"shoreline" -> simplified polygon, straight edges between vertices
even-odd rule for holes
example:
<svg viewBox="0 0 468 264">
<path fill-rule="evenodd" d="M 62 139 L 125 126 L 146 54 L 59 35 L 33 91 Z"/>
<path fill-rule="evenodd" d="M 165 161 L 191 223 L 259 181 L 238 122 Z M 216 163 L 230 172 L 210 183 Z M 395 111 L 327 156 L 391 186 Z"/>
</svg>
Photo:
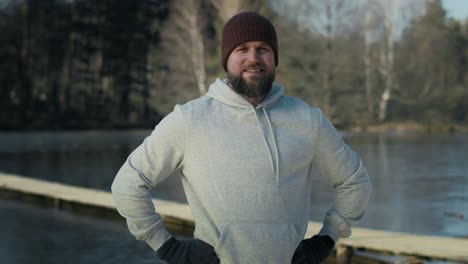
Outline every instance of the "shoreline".
<svg viewBox="0 0 468 264">
<path fill-rule="evenodd" d="M 468 124 L 449 122 L 422 122 L 411 120 L 405 120 L 401 121 L 390 121 L 378 124 L 355 124 L 343 126 L 339 124 L 334 124 L 338 131 L 357 133 L 408 133 L 429 134 L 438 133 L 444 134 L 463 133 L 468 133 Z M 98 124 L 94 122 L 89 123 L 85 121 L 81 123 L 65 124 L 53 126 L 37 125 L 28 126 L 24 125 L 18 125 L 10 126 L 6 125 L 0 126 L 0 132 L 15 132 L 20 133 L 24 132 L 61 131 L 79 131 L 94 130 L 98 131 L 113 130 L 128 130 L 153 129 L 158 124 L 160 120 L 151 122 L 127 123 Z"/>
<path fill-rule="evenodd" d="M 361 125 L 352 125 L 344 129 L 347 131 L 358 133 L 358 132 L 381 133 L 417 133 L 421 134 L 444 133 L 448 134 L 457 133 L 468 133 L 468 125 L 450 122 L 433 122 L 429 123 L 425 122 L 420 122 L 412 120 L 408 120 L 404 121 L 391 121 L 379 124 Z"/>
</svg>

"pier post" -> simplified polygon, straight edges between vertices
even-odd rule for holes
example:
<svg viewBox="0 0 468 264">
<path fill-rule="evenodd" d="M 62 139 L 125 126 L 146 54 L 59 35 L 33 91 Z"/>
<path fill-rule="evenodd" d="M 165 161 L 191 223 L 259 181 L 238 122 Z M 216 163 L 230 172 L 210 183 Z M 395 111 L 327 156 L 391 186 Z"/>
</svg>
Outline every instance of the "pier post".
<svg viewBox="0 0 468 264">
<path fill-rule="evenodd" d="M 343 246 L 345 245 L 341 245 L 337 247 L 336 252 L 336 263 L 339 264 L 350 264 L 353 251 L 351 247 Z"/>
</svg>

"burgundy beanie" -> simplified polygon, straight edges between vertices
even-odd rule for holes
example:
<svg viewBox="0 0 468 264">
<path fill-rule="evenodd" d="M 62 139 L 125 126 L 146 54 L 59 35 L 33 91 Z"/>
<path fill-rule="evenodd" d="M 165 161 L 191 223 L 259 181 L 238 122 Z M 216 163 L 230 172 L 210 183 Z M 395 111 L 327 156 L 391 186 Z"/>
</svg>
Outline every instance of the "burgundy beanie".
<svg viewBox="0 0 468 264">
<path fill-rule="evenodd" d="M 266 18 L 255 12 L 242 12 L 232 17 L 225 25 L 222 34 L 221 59 L 221 63 L 226 72 L 227 70 L 226 63 L 230 54 L 234 48 L 242 43 L 250 41 L 262 41 L 270 45 L 274 53 L 275 63 L 276 67 L 278 64 L 278 50 L 277 37 L 275 29 L 271 22 Z"/>
</svg>

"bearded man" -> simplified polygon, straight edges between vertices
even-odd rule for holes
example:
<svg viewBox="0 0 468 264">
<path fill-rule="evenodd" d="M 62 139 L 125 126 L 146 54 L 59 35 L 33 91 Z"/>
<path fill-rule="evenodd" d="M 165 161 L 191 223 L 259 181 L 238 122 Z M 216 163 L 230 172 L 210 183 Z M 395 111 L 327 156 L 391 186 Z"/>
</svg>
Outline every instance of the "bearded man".
<svg viewBox="0 0 468 264">
<path fill-rule="evenodd" d="M 221 65 L 227 73 L 227 79 L 216 79 L 205 95 L 183 105 L 179 105 L 155 127 L 154 131 L 130 155 L 119 171 L 112 185 L 112 192 L 118 212 L 126 219 L 131 233 L 138 239 L 146 241 L 161 259 L 169 263 L 279 263 L 320 263 L 329 255 L 337 240 L 351 235 L 351 226 L 362 218 L 370 195 L 370 181 L 361 160 L 344 142 L 332 125 L 319 110 L 298 99 L 285 95 L 283 87 L 275 83 L 275 71 L 279 61 L 276 30 L 269 20 L 255 12 L 245 12 L 234 15 L 223 28 L 221 54 Z M 166 229 L 151 200 L 150 190 L 176 170 L 180 170 L 185 193 L 196 225 L 193 240 L 176 240 Z M 315 168 L 328 180 L 335 190 L 334 203 L 324 218 L 322 230 L 310 238 L 304 238 L 310 214 L 312 185 Z"/>
</svg>

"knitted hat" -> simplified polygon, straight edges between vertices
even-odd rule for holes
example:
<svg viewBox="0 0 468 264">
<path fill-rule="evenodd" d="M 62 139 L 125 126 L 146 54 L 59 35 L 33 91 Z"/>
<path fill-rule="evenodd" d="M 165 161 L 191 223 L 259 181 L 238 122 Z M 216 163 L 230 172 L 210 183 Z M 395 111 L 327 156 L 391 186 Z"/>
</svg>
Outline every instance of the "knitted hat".
<svg viewBox="0 0 468 264">
<path fill-rule="evenodd" d="M 276 67 L 278 64 L 278 50 L 277 37 L 275 29 L 271 22 L 266 18 L 255 12 L 242 12 L 232 17 L 225 25 L 222 36 L 221 57 L 221 63 L 224 69 L 227 71 L 226 63 L 230 54 L 235 47 L 245 42 L 252 41 L 262 41 L 270 45 L 274 53 L 275 63 Z"/>
</svg>

